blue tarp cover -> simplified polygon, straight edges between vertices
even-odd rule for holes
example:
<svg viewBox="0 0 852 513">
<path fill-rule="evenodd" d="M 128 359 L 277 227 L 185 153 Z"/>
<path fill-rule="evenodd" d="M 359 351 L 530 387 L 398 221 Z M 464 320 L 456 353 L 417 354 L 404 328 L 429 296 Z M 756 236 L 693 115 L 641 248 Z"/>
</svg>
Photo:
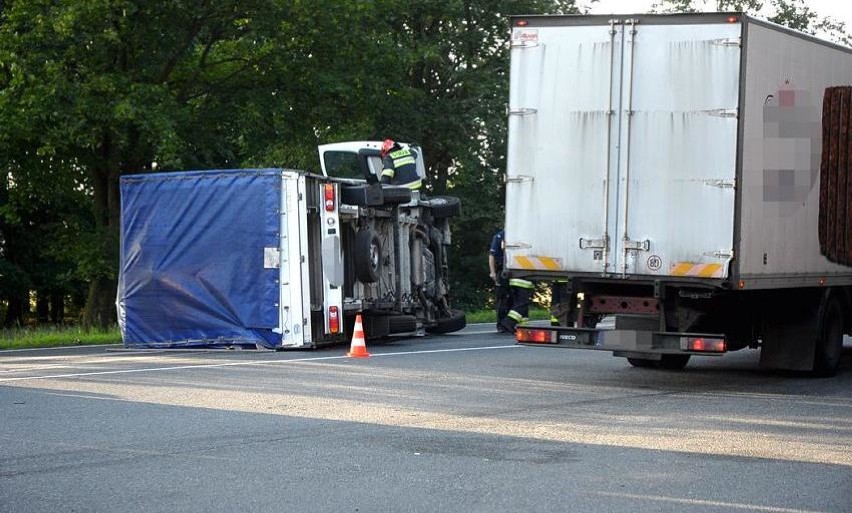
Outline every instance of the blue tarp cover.
<svg viewBox="0 0 852 513">
<path fill-rule="evenodd" d="M 281 169 L 245 169 L 146 174 L 126 176 L 121 179 L 122 230 L 119 292 L 119 316 L 123 309 L 122 336 L 127 347 L 185 347 L 230 344 L 259 344 L 267 348 L 281 347 L 281 336 L 270 331 L 278 325 L 278 269 L 264 269 L 264 248 L 277 248 L 279 244 L 279 208 L 281 200 Z"/>
</svg>

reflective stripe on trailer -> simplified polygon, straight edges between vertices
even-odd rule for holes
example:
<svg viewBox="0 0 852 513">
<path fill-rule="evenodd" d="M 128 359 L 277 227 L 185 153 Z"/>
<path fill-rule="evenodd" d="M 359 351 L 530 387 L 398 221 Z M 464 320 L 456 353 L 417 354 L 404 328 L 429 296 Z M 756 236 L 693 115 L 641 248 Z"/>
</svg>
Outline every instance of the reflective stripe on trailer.
<svg viewBox="0 0 852 513">
<path fill-rule="evenodd" d="M 670 275 L 675 276 L 687 276 L 709 278 L 720 278 L 724 276 L 724 265 L 716 263 L 710 264 L 698 264 L 687 262 L 681 262 L 672 265 Z"/>
<path fill-rule="evenodd" d="M 550 270 L 554 271 L 563 269 L 562 259 L 543 256 L 513 256 L 514 268 L 537 270 Z"/>
</svg>

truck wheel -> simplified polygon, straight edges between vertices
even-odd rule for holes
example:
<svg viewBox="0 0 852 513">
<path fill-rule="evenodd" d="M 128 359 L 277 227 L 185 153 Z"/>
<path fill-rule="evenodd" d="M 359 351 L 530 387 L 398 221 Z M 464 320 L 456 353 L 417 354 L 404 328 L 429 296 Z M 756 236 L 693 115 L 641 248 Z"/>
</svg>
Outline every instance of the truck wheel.
<svg viewBox="0 0 852 513">
<path fill-rule="evenodd" d="M 401 204 L 410 202 L 412 197 L 411 189 L 401 186 L 390 186 L 386 185 L 382 187 L 383 198 L 384 204 Z"/>
<path fill-rule="evenodd" d="M 819 377 L 830 377 L 836 374 L 842 351 L 844 330 L 843 317 L 843 310 L 839 301 L 834 297 L 830 297 L 821 313 L 814 363 L 813 374 Z"/>
<path fill-rule="evenodd" d="M 669 370 L 679 370 L 684 368 L 687 364 L 691 355 L 679 355 L 675 354 L 673 355 L 662 355 L 661 361 L 657 362 L 657 368 Z"/>
<path fill-rule="evenodd" d="M 433 218 L 447 218 L 455 216 L 459 214 L 461 210 L 460 201 L 457 197 L 447 196 L 436 196 L 429 199 L 428 201 Z"/>
<path fill-rule="evenodd" d="M 651 368 L 655 367 L 657 362 L 653 360 L 641 358 L 636 358 L 628 357 L 627 360 L 629 363 L 631 365 L 638 368 Z"/>
<path fill-rule="evenodd" d="M 364 229 L 357 232 L 354 243 L 354 265 L 356 278 L 363 283 L 371 283 L 376 282 L 379 278 L 380 272 L 379 272 L 382 250 L 380 241 L 377 235 L 368 229 Z"/>
<path fill-rule="evenodd" d="M 390 334 L 403 333 L 408 333 L 416 331 L 417 327 L 416 318 L 411 315 L 400 315 L 396 316 L 388 316 L 389 332 Z"/>
<path fill-rule="evenodd" d="M 451 333 L 463 329 L 466 325 L 466 320 L 465 313 L 460 310 L 450 310 L 451 316 L 437 319 L 435 325 L 426 328 L 426 332 L 434 334 L 442 334 Z"/>
</svg>

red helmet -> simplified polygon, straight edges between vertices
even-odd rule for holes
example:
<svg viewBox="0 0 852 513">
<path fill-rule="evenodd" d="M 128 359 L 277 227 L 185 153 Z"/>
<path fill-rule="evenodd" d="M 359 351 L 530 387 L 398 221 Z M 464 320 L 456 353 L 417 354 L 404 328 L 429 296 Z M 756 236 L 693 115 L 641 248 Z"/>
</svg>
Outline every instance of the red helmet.
<svg viewBox="0 0 852 513">
<path fill-rule="evenodd" d="M 389 138 L 384 140 L 380 153 L 383 159 L 391 149 L 396 145 L 395 141 Z"/>
</svg>

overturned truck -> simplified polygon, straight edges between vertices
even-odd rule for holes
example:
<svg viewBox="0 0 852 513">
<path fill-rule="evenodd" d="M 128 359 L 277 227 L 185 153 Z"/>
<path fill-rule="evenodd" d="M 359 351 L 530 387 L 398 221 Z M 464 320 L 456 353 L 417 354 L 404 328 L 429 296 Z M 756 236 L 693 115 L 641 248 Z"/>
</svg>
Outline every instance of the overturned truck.
<svg viewBox="0 0 852 513">
<path fill-rule="evenodd" d="M 122 205 L 120 274 L 117 305 L 123 341 L 127 347 L 162 348 L 221 346 L 246 346 L 272 349 L 309 348 L 349 341 L 356 313 L 361 313 L 368 340 L 399 333 L 449 333 L 465 327 L 464 312 L 451 308 L 448 275 L 449 220 L 461 211 L 457 197 L 422 198 L 415 190 L 378 184 L 381 167 L 378 142 L 356 142 L 320 146 L 321 173 L 273 168 L 174 172 L 124 176 L 121 182 Z M 418 172 L 425 175 L 422 154 L 418 148 Z"/>
</svg>

